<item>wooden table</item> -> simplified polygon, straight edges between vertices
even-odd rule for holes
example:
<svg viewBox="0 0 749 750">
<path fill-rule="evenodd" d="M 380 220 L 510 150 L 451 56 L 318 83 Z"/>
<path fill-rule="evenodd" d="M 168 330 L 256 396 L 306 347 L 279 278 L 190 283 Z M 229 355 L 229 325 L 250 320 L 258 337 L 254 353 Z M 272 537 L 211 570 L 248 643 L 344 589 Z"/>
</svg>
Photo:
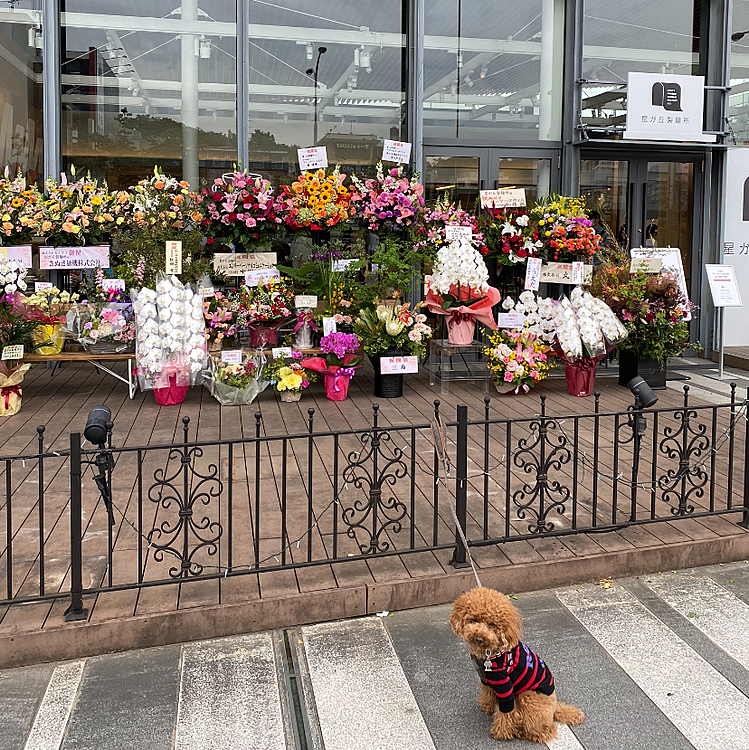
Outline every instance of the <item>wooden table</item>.
<svg viewBox="0 0 749 750">
<path fill-rule="evenodd" d="M 36 363 L 89 362 L 97 371 L 101 370 L 124 383 L 128 386 L 129 399 L 133 399 L 137 388 L 137 384 L 134 378 L 133 363 L 136 353 L 114 353 L 104 354 L 81 351 L 79 352 L 62 352 L 53 355 L 25 354 L 23 361 L 30 363 Z M 127 379 L 100 363 L 103 361 L 127 361 Z"/>
</svg>

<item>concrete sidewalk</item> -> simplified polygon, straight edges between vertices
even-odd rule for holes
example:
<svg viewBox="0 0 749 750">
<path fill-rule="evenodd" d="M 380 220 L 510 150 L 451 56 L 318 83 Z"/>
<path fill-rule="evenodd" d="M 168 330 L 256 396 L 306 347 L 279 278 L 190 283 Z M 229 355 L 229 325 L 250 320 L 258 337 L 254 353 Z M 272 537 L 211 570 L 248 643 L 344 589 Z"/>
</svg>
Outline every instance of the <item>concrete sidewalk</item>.
<svg viewBox="0 0 749 750">
<path fill-rule="evenodd" d="M 477 709 L 477 679 L 465 645 L 450 632 L 447 605 L 345 621 L 137 651 L 0 672 L 0 750 L 107 750 L 137 748 L 141 750 L 289 750 L 300 748 L 327 750 L 449 750 L 534 747 L 519 740 L 498 744 L 488 736 L 490 720 Z M 663 750 L 749 750 L 749 564 L 741 562 L 518 595 L 514 601 L 524 616 L 524 640 L 541 655 L 554 671 L 559 699 L 579 705 L 589 717 L 581 727 L 562 729 L 551 750 L 630 750 L 636 747 Z"/>
</svg>

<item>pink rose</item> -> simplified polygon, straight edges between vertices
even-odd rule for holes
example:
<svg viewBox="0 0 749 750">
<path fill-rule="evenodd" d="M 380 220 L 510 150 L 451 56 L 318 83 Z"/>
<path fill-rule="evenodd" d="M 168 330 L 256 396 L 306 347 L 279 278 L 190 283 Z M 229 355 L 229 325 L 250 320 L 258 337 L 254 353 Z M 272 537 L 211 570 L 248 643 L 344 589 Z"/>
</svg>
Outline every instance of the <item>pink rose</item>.
<svg viewBox="0 0 749 750">
<path fill-rule="evenodd" d="M 504 381 L 507 382 L 511 382 L 514 378 L 514 377 L 513 373 L 509 372 L 505 372 L 504 377 Z"/>
</svg>

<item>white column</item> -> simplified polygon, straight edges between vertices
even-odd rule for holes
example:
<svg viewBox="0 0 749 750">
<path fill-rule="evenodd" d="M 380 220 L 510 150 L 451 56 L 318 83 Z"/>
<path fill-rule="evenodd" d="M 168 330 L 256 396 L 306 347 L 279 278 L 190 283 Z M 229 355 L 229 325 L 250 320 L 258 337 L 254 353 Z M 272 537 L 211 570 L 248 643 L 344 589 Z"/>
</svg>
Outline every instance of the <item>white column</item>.
<svg viewBox="0 0 749 750">
<path fill-rule="evenodd" d="M 542 0 L 542 45 L 540 67 L 539 116 L 539 140 L 559 140 L 561 136 L 561 107 L 563 56 L 564 0 Z"/>
<path fill-rule="evenodd" d="M 182 108 L 183 168 L 183 177 L 195 190 L 199 185 L 198 118 L 198 64 L 199 58 L 196 53 L 197 35 L 193 34 L 181 34 Z M 198 0 L 181 0 L 181 19 L 185 22 L 198 22 Z"/>
</svg>

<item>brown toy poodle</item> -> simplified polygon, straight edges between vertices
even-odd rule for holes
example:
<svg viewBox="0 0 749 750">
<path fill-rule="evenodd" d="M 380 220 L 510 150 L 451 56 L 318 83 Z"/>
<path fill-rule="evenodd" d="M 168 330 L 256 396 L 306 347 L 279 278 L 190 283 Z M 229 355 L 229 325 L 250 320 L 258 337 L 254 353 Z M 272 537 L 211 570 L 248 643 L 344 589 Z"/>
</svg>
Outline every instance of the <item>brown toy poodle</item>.
<svg viewBox="0 0 749 750">
<path fill-rule="evenodd" d="M 518 611 L 502 593 L 483 587 L 471 590 L 456 600 L 449 619 L 453 632 L 467 642 L 480 679 L 481 692 L 478 704 L 480 709 L 494 719 L 489 733 L 492 738 L 499 740 L 515 737 L 547 744 L 557 736 L 555 721 L 569 725 L 580 725 L 586 717 L 577 707 L 557 702 L 553 677 L 548 667 L 530 648 L 520 641 L 521 631 L 521 618 Z"/>
</svg>

